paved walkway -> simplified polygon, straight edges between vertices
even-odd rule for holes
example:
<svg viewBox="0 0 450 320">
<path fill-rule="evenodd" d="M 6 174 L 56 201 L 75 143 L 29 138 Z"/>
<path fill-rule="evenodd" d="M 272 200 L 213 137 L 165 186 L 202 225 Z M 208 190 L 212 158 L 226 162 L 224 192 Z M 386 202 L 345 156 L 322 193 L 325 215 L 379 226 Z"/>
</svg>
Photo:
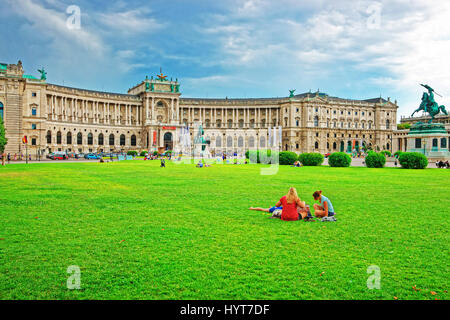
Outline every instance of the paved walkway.
<svg viewBox="0 0 450 320">
<path fill-rule="evenodd" d="M 99 160 L 76 159 L 61 160 L 57 160 L 41 159 L 41 161 L 34 160 L 28 161 L 29 164 L 42 163 L 83 163 L 98 162 Z M 351 165 L 353 167 L 363 167 L 365 166 L 364 162 L 364 158 L 353 158 Z M 385 167 L 395 167 L 395 158 L 388 158 L 386 162 Z M 24 161 L 11 161 L 10 164 L 22 164 L 27 163 Z M 435 162 L 429 162 L 428 168 L 436 168 Z M 329 160 L 325 159 L 323 165 L 328 165 L 328 161 Z M 397 167 L 401 167 L 398 161 L 397 162 Z M 136 161 L 143 161 L 143 159 L 136 159 Z M 110 160 L 106 158 L 105 162 L 109 162 Z M 113 162 L 119 161 L 116 158 Z"/>
</svg>

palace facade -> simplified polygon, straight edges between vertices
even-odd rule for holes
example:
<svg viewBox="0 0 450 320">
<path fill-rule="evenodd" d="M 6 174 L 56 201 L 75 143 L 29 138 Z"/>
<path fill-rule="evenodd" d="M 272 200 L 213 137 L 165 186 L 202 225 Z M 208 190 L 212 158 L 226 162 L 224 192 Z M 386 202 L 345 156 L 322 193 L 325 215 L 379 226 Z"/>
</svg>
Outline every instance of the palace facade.
<svg viewBox="0 0 450 320">
<path fill-rule="evenodd" d="M 281 98 L 223 99 L 181 98 L 179 80 L 169 79 L 162 74 L 144 80 L 129 90 L 127 94 L 103 92 L 68 87 L 47 83 L 45 75 L 41 79 L 25 74 L 20 60 L 17 64 L 0 64 L 0 112 L 5 124 L 8 141 L 6 153 L 25 153 L 22 137 L 28 137 L 28 152 L 34 155 L 58 151 L 77 152 L 107 152 L 112 151 L 172 149 L 178 146 L 180 139 L 180 128 L 201 123 L 205 131 L 204 136 L 210 142 L 209 151 L 214 154 L 229 152 L 241 154 L 250 149 L 264 149 L 268 147 L 269 128 L 281 127 L 281 149 L 297 152 L 318 152 L 322 153 L 358 150 L 364 143 L 380 150 L 392 150 L 393 133 L 396 129 L 397 103 L 380 98 L 362 100 L 342 99 L 319 92 L 299 94 Z M 191 139 L 195 138 L 191 131 Z"/>
</svg>

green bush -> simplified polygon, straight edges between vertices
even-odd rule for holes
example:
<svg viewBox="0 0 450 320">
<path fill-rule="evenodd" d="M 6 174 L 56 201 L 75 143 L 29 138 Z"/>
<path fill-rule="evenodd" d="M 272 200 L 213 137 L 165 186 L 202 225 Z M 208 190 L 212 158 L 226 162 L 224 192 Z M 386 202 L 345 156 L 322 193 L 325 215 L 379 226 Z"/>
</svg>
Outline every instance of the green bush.
<svg viewBox="0 0 450 320">
<path fill-rule="evenodd" d="M 157 156 L 158 154 L 157 150 L 156 152 L 155 150 L 153 153 L 153 156 Z"/>
<path fill-rule="evenodd" d="M 349 167 L 351 163 L 352 160 L 350 156 L 347 154 L 343 152 L 335 152 L 328 157 L 328 162 L 331 167 Z"/>
<path fill-rule="evenodd" d="M 147 151 L 143 150 L 145 151 L 141 151 L 140 156 L 142 157 L 146 155 Z"/>
<path fill-rule="evenodd" d="M 318 166 L 322 164 L 324 160 L 324 156 L 322 154 L 318 153 L 303 153 L 299 155 L 299 160 L 302 164 L 304 166 Z"/>
<path fill-rule="evenodd" d="M 427 168 L 428 164 L 428 160 L 425 155 L 422 154 L 417 152 L 402 152 L 399 157 L 399 161 L 402 167 L 406 169 L 423 169 Z"/>
<path fill-rule="evenodd" d="M 136 156 L 138 155 L 138 152 L 136 151 L 127 151 L 127 155 Z"/>
<path fill-rule="evenodd" d="M 276 156 L 276 153 L 272 154 L 272 152 L 269 148 L 268 150 L 253 150 L 247 151 L 245 155 L 247 159 L 251 159 L 251 163 L 255 163 L 255 157 L 256 159 L 256 163 L 261 163 L 261 157 L 263 160 L 263 162 L 268 163 L 266 162 L 271 161 L 272 157 L 272 156 Z"/>
<path fill-rule="evenodd" d="M 382 155 L 387 156 L 389 157 L 393 154 L 391 152 L 387 150 L 384 150 L 379 153 L 384 154 Z"/>
<path fill-rule="evenodd" d="M 401 123 L 403 124 L 398 124 L 397 127 L 398 130 L 409 129 L 411 128 L 411 124 L 409 123 Z"/>
<path fill-rule="evenodd" d="M 296 153 L 288 151 L 284 151 L 279 153 L 279 164 L 282 165 L 293 165 L 295 161 L 299 160 L 298 159 L 298 155 Z"/>
<path fill-rule="evenodd" d="M 365 163 L 368 168 L 380 168 L 384 167 L 385 163 L 386 163 L 386 159 L 384 155 L 380 153 L 377 153 L 373 151 L 369 151 L 368 155 L 365 158 Z"/>
<path fill-rule="evenodd" d="M 404 152 L 400 151 L 398 151 L 394 153 L 394 156 L 398 158 L 399 158 L 399 156 Z"/>
</svg>

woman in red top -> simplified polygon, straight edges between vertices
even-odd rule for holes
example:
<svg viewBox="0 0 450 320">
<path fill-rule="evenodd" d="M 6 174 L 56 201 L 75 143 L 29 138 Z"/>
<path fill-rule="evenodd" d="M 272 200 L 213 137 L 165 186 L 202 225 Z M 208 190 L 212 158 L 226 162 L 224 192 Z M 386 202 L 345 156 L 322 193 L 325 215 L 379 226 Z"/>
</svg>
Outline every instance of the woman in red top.
<svg viewBox="0 0 450 320">
<path fill-rule="evenodd" d="M 301 208 L 306 208 L 305 202 L 301 201 L 298 196 L 295 188 L 290 188 L 288 194 L 284 196 L 277 202 L 276 207 L 283 207 L 282 211 L 281 220 L 288 221 L 293 221 L 305 218 L 307 216 L 307 212 L 303 210 L 297 210 L 297 206 Z"/>
</svg>

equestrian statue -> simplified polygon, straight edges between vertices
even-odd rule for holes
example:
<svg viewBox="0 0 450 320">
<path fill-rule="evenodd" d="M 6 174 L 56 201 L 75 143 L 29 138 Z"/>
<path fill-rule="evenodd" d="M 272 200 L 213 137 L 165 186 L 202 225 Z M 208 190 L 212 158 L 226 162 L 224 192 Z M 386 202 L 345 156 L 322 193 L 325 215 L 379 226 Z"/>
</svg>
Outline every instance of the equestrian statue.
<svg viewBox="0 0 450 320">
<path fill-rule="evenodd" d="M 434 93 L 435 93 L 434 89 L 427 85 L 421 84 L 421 86 L 422 86 L 428 90 L 428 93 L 424 92 L 423 94 L 421 103 L 418 109 L 414 111 L 411 116 L 412 118 L 414 114 L 419 111 L 423 111 L 427 113 L 431 116 L 431 118 L 428 123 L 432 123 L 432 120 L 433 122 L 435 116 L 439 114 L 441 111 L 446 115 L 448 115 L 444 105 L 440 105 L 439 107 L 438 103 L 434 100 Z M 437 92 L 436 94 L 440 96 Z"/>
</svg>

